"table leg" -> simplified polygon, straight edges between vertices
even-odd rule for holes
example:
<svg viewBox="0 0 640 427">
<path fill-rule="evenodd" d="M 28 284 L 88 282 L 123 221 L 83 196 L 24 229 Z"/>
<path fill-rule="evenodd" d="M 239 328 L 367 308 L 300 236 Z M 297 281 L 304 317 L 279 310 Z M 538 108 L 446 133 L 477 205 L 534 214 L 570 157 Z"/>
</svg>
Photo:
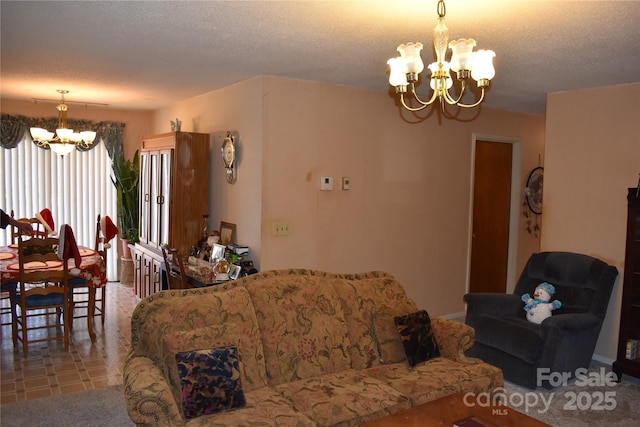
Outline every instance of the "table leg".
<svg viewBox="0 0 640 427">
<path fill-rule="evenodd" d="M 95 312 L 96 296 L 96 288 L 92 286 L 88 286 L 89 291 L 89 295 L 87 317 L 87 325 L 89 334 L 92 341 L 95 341 L 96 336 L 93 330 L 93 321 Z"/>
</svg>

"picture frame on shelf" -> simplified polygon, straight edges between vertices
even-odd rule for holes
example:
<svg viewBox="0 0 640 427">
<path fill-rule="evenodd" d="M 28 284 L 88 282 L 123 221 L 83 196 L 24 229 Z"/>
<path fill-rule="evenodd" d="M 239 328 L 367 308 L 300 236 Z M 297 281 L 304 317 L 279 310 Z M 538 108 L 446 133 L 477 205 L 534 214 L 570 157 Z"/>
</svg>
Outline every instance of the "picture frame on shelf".
<svg viewBox="0 0 640 427">
<path fill-rule="evenodd" d="M 238 278 L 240 274 L 241 270 L 241 268 L 240 266 L 235 264 L 231 264 L 230 267 L 229 274 L 229 278 L 232 280 L 234 280 Z"/>
<path fill-rule="evenodd" d="M 220 260 L 224 258 L 226 246 L 215 243 L 214 243 L 211 249 L 211 254 L 209 259 L 212 261 L 215 260 Z"/>
<path fill-rule="evenodd" d="M 229 244 L 233 242 L 235 232 L 236 228 L 236 224 L 231 223 L 223 221 L 221 221 L 220 226 L 220 244 L 226 247 Z"/>
</svg>

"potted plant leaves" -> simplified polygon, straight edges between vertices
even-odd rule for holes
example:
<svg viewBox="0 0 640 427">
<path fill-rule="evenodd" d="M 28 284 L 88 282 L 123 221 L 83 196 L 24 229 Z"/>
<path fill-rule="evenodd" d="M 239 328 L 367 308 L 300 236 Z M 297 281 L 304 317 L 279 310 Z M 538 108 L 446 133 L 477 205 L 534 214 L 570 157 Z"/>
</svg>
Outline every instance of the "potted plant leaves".
<svg viewBox="0 0 640 427">
<path fill-rule="evenodd" d="M 117 210 L 119 221 L 124 258 L 131 258 L 131 254 L 128 244 L 135 243 L 139 240 L 138 226 L 139 198 L 139 152 L 136 150 L 132 160 L 127 160 L 119 156 L 115 156 L 113 162 L 113 168 L 114 174 L 112 181 L 117 190 Z"/>
</svg>

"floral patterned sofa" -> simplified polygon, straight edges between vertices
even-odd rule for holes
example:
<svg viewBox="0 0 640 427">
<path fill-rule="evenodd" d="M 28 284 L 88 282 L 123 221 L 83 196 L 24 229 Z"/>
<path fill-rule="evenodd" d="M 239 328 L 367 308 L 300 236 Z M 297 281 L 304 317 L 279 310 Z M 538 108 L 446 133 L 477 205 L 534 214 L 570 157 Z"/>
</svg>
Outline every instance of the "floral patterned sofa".
<svg viewBox="0 0 640 427">
<path fill-rule="evenodd" d="M 479 360 L 465 357 L 464 352 L 474 344 L 474 330 L 464 324 L 436 317 L 430 318 L 432 334 L 441 355 L 412 366 L 408 363 L 394 318 L 419 310 L 397 280 L 387 273 L 335 274 L 309 270 L 276 270 L 260 273 L 210 288 L 162 291 L 141 301 L 132 314 L 132 346 L 124 367 L 125 394 L 129 416 L 138 425 L 169 426 L 177 425 L 245 426 L 352 426 L 457 392 L 489 392 L 503 385 L 502 371 Z M 192 350 L 219 348 L 234 345 L 241 361 L 230 371 L 239 372 L 237 383 L 243 394 L 242 407 L 187 419 L 183 410 L 184 393 L 176 364 L 176 354 Z"/>
</svg>

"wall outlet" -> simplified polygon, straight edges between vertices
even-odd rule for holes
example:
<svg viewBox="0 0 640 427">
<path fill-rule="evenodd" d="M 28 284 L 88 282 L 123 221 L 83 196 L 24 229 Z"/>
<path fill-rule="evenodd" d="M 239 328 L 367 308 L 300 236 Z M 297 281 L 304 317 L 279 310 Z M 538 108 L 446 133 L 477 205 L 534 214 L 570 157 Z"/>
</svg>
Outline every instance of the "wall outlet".
<svg viewBox="0 0 640 427">
<path fill-rule="evenodd" d="M 331 191 L 333 188 L 333 182 L 332 177 L 321 177 L 320 184 L 320 190 L 323 191 Z"/>
<path fill-rule="evenodd" d="M 342 190 L 350 190 L 350 184 L 351 182 L 349 177 L 345 176 L 343 177 L 342 178 Z"/>
</svg>

